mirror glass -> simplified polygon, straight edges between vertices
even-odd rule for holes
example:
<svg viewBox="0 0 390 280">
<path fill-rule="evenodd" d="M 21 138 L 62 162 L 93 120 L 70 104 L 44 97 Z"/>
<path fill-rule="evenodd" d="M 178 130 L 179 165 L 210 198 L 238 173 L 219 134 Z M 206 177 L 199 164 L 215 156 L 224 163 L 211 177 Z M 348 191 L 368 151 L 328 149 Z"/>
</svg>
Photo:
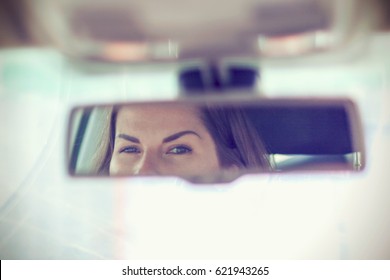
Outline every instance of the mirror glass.
<svg viewBox="0 0 390 280">
<path fill-rule="evenodd" d="M 123 103 L 75 107 L 70 115 L 67 152 L 69 173 L 75 176 L 177 176 L 196 182 L 223 181 L 232 180 L 245 173 L 262 172 L 280 172 L 318 170 L 361 170 L 364 165 L 364 146 L 358 112 L 354 102 L 344 99 L 255 99 L 231 101 L 227 97 L 224 102 L 211 101 L 188 101 L 135 103 Z"/>
</svg>

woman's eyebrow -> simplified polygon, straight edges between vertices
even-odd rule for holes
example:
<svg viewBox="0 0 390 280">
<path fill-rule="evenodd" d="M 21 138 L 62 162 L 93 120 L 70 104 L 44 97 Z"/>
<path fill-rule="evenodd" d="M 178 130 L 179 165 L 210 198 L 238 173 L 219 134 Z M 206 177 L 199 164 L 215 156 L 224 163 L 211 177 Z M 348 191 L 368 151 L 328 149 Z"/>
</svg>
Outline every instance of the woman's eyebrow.
<svg viewBox="0 0 390 280">
<path fill-rule="evenodd" d="M 125 134 L 120 134 L 116 137 L 121 138 L 122 138 L 129 141 L 134 143 L 138 143 L 139 145 L 140 141 L 138 138 Z"/>
<path fill-rule="evenodd" d="M 190 130 L 185 130 L 187 131 L 182 131 L 171 135 L 165 138 L 164 138 L 162 142 L 165 143 L 173 141 L 183 136 L 188 134 L 192 134 L 195 135 L 201 139 L 201 138 L 199 134 L 195 132 Z"/>
</svg>

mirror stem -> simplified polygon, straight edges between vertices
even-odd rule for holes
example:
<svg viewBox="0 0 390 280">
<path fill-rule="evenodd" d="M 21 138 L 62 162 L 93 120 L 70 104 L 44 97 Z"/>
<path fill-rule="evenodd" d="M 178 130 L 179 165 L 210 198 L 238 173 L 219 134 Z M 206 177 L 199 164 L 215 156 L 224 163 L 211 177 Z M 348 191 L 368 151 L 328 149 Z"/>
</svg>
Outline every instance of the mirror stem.
<svg viewBox="0 0 390 280">
<path fill-rule="evenodd" d="M 207 62 L 205 67 L 193 67 L 184 69 L 179 72 L 179 82 L 182 92 L 190 94 L 212 92 L 224 93 L 232 91 L 243 90 L 247 90 L 248 93 L 255 92 L 256 86 L 256 82 L 259 77 L 259 69 L 253 66 L 245 66 L 233 64 L 224 66 L 215 61 L 211 60 Z"/>
</svg>

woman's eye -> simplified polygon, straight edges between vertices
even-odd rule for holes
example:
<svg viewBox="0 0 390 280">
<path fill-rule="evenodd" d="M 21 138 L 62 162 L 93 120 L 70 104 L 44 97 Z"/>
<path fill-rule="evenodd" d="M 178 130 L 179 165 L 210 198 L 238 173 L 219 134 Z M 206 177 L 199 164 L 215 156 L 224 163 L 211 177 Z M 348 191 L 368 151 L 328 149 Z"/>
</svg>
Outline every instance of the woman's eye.
<svg viewBox="0 0 390 280">
<path fill-rule="evenodd" d="M 119 150 L 121 151 L 118 152 L 123 153 L 141 153 L 141 151 L 138 147 L 132 146 L 127 146 L 129 147 L 125 147 Z"/>
<path fill-rule="evenodd" d="M 168 151 L 167 154 L 171 154 L 180 155 L 190 153 L 192 152 L 192 149 L 190 147 L 184 146 L 177 146 L 173 148 Z"/>
</svg>

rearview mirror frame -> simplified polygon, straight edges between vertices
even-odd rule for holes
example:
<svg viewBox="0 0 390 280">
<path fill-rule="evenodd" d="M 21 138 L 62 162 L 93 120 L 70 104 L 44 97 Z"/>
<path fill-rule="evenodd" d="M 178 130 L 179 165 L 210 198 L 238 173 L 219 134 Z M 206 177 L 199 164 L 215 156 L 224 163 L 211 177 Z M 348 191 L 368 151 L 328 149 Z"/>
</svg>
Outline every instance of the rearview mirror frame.
<svg viewBox="0 0 390 280">
<path fill-rule="evenodd" d="M 74 120 L 78 119 L 79 124 L 87 122 L 94 108 L 102 108 L 115 105 L 126 106 L 133 106 L 149 104 L 160 105 L 181 104 L 223 106 L 239 106 L 246 109 L 250 119 L 255 122 L 255 128 L 262 131 L 261 136 L 267 149 L 271 169 L 265 172 L 269 173 L 319 171 L 359 171 L 365 168 L 365 151 L 363 133 L 358 109 L 355 103 L 345 98 L 275 98 L 241 97 L 236 95 L 229 98 L 222 98 L 213 96 L 201 97 L 189 97 L 174 101 L 150 102 L 136 102 L 79 106 L 72 109 L 69 119 L 67 146 L 67 160 L 68 174 L 72 176 L 81 177 L 99 176 L 99 174 L 87 174 L 77 171 L 77 147 L 81 149 L 82 143 L 75 144 L 80 136 L 80 126 L 87 130 L 86 125 L 76 125 Z M 258 173 L 259 170 L 248 170 L 232 173 L 227 172 L 207 179 L 198 176 L 184 178 L 194 182 L 223 182 L 233 180 L 244 174 L 251 173 Z M 348 165 L 338 164 L 336 159 L 346 158 Z M 310 131 L 312 125 L 318 125 L 317 131 Z M 256 118 L 261 118 L 262 122 L 256 123 Z M 307 143 L 309 133 L 311 138 Z"/>
</svg>

